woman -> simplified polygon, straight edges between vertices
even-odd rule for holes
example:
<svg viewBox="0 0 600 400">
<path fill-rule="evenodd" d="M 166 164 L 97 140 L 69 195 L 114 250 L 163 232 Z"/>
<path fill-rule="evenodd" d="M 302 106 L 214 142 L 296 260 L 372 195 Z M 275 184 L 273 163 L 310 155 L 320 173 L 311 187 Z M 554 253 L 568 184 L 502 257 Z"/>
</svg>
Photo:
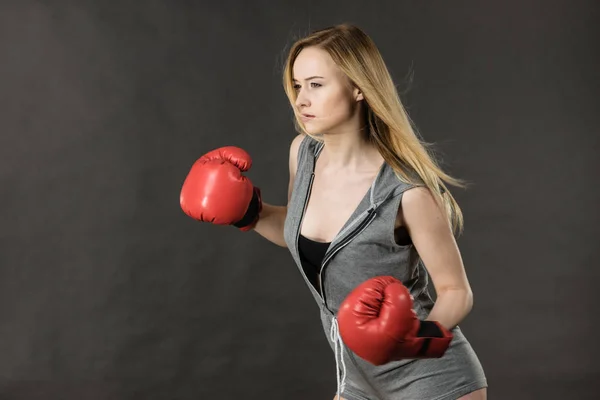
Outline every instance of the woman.
<svg viewBox="0 0 600 400">
<path fill-rule="evenodd" d="M 252 166 L 249 155 L 239 148 L 230 147 L 214 150 L 198 160 L 184 183 L 181 199 L 182 209 L 195 219 L 236 226 L 243 230 L 252 229 L 272 242 L 289 249 L 318 305 L 325 333 L 329 335 L 338 367 L 338 391 L 335 398 L 350 400 L 387 399 L 486 400 L 487 382 L 479 360 L 458 326 L 472 308 L 473 296 L 454 237 L 462 228 L 462 214 L 447 185 L 461 186 L 461 182 L 446 174 L 438 167 L 414 132 L 381 55 L 370 38 L 357 27 L 344 24 L 318 31 L 296 42 L 290 50 L 283 77 L 285 89 L 296 115 L 296 126 L 299 132 L 290 146 L 290 177 L 287 208 L 262 203 L 260 190 L 241 174 Z M 339 336 L 337 316 L 343 303 L 362 285 L 379 276 L 389 276 L 402 283 L 411 297 L 415 312 L 423 326 L 434 323 L 451 337 L 448 347 L 432 358 L 396 357 L 378 366 L 358 356 Z M 427 290 L 430 276 L 438 297 L 434 303 Z M 366 347 L 376 348 L 379 342 L 371 341 Z"/>
</svg>

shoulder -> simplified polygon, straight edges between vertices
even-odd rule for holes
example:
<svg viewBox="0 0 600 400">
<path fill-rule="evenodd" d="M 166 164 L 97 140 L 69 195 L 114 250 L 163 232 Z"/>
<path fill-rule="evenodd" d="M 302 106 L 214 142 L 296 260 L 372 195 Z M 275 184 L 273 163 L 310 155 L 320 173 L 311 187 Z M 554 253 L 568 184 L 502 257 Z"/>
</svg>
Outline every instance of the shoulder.
<svg viewBox="0 0 600 400">
<path fill-rule="evenodd" d="M 306 135 L 302 134 L 299 134 L 295 136 L 290 145 L 290 160 L 292 159 L 297 160 L 300 147 Z"/>
<path fill-rule="evenodd" d="M 439 200 L 427 186 L 414 186 L 403 193 L 398 210 L 397 223 L 409 229 L 413 226 L 420 225 L 429 225 L 446 224 L 443 204 Z"/>
<path fill-rule="evenodd" d="M 298 157 L 297 156 L 297 154 L 301 144 L 306 135 L 302 134 L 297 134 L 294 138 L 291 143 L 290 148 L 290 156 Z"/>
<path fill-rule="evenodd" d="M 293 176 L 297 170 L 298 157 L 300 146 L 306 135 L 302 134 L 298 134 L 292 141 L 290 146 L 289 157 L 289 161 L 290 172 Z"/>
<path fill-rule="evenodd" d="M 410 207 L 430 206 L 433 204 L 437 204 L 434 196 L 431 190 L 427 186 L 423 185 L 416 185 L 411 187 L 404 191 L 402 201 L 402 205 Z"/>
<path fill-rule="evenodd" d="M 393 198 L 402 200 L 407 192 L 411 191 L 414 197 L 416 189 L 427 189 L 425 184 L 418 174 L 408 167 L 404 168 L 400 171 L 390 165 L 389 163 L 385 162 L 384 169 L 381 179 L 383 180 L 383 185 L 380 185 L 381 191 L 380 196 L 384 198 Z M 417 196 L 423 194 L 416 194 Z"/>
<path fill-rule="evenodd" d="M 320 142 L 310 136 L 305 134 L 297 134 L 292 141 L 290 147 L 290 167 L 297 166 L 298 161 L 302 158 L 303 154 L 312 152 L 314 153 L 318 147 L 316 147 Z"/>
</svg>

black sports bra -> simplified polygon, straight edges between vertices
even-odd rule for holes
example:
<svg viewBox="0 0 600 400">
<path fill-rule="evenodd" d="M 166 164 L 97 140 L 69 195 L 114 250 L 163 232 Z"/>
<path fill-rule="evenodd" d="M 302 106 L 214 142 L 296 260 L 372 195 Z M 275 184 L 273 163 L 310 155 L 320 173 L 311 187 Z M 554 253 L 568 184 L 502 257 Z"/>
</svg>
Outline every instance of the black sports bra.
<svg viewBox="0 0 600 400">
<path fill-rule="evenodd" d="M 320 242 L 312 240 L 300 235 L 298 244 L 298 248 L 301 262 L 304 272 L 317 291 L 320 293 L 320 290 L 318 282 L 318 278 L 322 262 L 326 252 L 331 242 Z"/>
</svg>

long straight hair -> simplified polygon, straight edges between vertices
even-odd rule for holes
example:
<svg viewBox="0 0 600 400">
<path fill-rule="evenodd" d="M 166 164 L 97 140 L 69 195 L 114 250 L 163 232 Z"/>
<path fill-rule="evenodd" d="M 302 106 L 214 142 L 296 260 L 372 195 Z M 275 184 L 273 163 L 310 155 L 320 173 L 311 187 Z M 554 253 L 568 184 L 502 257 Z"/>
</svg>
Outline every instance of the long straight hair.
<svg viewBox="0 0 600 400">
<path fill-rule="evenodd" d="M 306 47 L 317 47 L 327 52 L 356 88 L 363 92 L 369 138 L 375 145 L 384 159 L 393 169 L 399 179 L 412 184 L 425 185 L 434 195 L 443 208 L 453 231 L 456 235 L 462 232 L 464 222 L 461 209 L 450 192 L 447 186 L 466 187 L 464 182 L 445 173 L 437 163 L 430 149 L 431 145 L 418 136 L 397 91 L 392 78 L 378 49 L 370 37 L 359 28 L 349 24 L 342 24 L 320 30 L 296 41 L 290 49 L 284 66 L 283 79 L 284 90 L 293 108 L 295 108 L 296 96 L 293 79 L 293 65 L 299 53 Z M 298 131 L 320 140 L 303 129 L 296 112 L 295 126 Z M 418 179 L 413 175 L 418 173 Z"/>
</svg>

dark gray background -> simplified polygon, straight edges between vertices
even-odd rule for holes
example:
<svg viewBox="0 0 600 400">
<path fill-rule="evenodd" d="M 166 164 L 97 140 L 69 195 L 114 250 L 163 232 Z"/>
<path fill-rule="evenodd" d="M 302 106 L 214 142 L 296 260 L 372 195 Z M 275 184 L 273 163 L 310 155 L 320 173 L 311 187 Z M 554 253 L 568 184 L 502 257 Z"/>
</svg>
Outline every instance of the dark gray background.
<svg viewBox="0 0 600 400">
<path fill-rule="evenodd" d="M 475 296 L 475 308 L 461 326 L 481 359 L 489 379 L 489 399 L 593 399 L 598 388 L 597 299 L 599 217 L 599 80 L 598 7 L 591 1 L 393 1 L 381 2 L 343 1 L 275 2 L 111 1 L 1 1 L 0 6 L 0 247 L 0 399 L 332 399 L 335 389 L 335 364 L 314 303 L 287 251 L 252 233 L 197 223 L 185 216 L 179 207 L 179 189 L 194 159 L 214 148 L 230 144 L 244 147 L 255 159 L 249 177 L 262 188 L 265 202 L 286 203 L 288 146 L 294 135 L 290 110 L 280 82 L 282 60 L 294 37 L 339 22 L 357 23 L 377 42 L 401 91 L 403 100 L 425 139 L 436 144 L 446 170 L 473 183 L 469 189 L 454 192 L 465 212 L 466 230 L 459 242 Z"/>
</svg>

